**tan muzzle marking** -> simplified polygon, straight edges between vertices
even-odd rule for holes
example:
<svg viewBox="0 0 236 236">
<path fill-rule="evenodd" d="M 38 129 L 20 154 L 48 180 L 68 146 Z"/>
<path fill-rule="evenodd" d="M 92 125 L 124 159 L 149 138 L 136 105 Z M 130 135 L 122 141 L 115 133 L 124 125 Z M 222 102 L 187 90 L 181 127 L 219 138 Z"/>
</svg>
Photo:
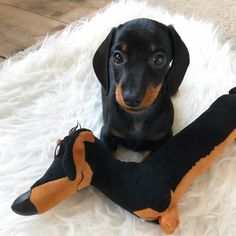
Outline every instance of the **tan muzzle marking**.
<svg viewBox="0 0 236 236">
<path fill-rule="evenodd" d="M 116 84 L 115 97 L 116 95 L 116 100 L 121 107 L 127 111 L 130 112 L 131 110 L 135 112 L 135 111 L 139 111 L 144 109 L 148 107 L 153 104 L 153 103 L 156 99 L 160 91 L 162 84 L 160 84 L 156 87 L 149 86 L 146 90 L 145 95 L 142 101 L 139 106 L 135 107 L 131 107 L 125 104 L 122 93 L 122 88 L 120 82 L 117 86 Z"/>
</svg>

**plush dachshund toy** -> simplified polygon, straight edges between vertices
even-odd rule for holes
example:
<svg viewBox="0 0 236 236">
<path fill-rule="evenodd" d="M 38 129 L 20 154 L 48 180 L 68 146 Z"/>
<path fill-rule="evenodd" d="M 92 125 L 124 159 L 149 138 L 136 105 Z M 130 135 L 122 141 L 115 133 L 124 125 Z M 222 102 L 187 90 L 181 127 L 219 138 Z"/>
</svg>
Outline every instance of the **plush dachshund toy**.
<svg viewBox="0 0 236 236">
<path fill-rule="evenodd" d="M 59 143 L 59 150 L 52 164 L 43 177 L 34 184 L 29 191 L 18 197 L 13 203 L 12 208 L 16 213 L 24 215 L 40 214 L 59 204 L 61 201 L 75 193 L 81 189 L 90 185 L 94 186 L 116 203 L 130 212 L 146 220 L 157 222 L 159 221 L 161 229 L 166 233 L 172 233 L 179 224 L 178 203 L 189 185 L 210 166 L 215 159 L 233 142 L 236 136 L 236 94 L 236 89 L 232 89 L 228 95 L 224 95 L 217 99 L 201 116 L 171 139 L 164 146 L 141 163 L 127 162 L 122 162 L 112 158 L 112 154 L 106 146 L 94 136 L 90 130 L 73 128 L 68 135 Z"/>
</svg>

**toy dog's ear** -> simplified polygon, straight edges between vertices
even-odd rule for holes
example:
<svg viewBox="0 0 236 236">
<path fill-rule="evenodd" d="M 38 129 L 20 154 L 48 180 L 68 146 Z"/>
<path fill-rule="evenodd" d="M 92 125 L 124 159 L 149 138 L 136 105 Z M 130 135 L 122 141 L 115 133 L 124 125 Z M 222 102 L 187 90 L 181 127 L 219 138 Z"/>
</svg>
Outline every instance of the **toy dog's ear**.
<svg viewBox="0 0 236 236">
<path fill-rule="evenodd" d="M 77 137 L 73 138 L 70 139 L 66 145 L 65 151 L 63 155 L 63 165 L 65 173 L 70 180 L 75 180 L 78 174 L 80 176 L 85 163 L 86 163 L 86 157 L 85 142 L 91 142 L 91 143 L 95 142 L 95 137 L 92 132 L 93 131 L 87 130 L 82 130 Z"/>
<path fill-rule="evenodd" d="M 172 25 L 169 25 L 168 27 L 172 43 L 173 58 L 172 65 L 167 75 L 166 82 L 167 88 L 171 96 L 173 95 L 177 92 L 180 85 L 184 77 L 186 71 L 190 62 L 188 49 Z"/>
<path fill-rule="evenodd" d="M 109 65 L 110 49 L 113 36 L 115 32 L 116 28 L 113 28 L 111 31 L 102 43 L 95 53 L 95 54 L 93 58 L 93 67 L 96 75 L 98 79 L 102 85 L 105 91 L 106 95 L 108 95 L 109 89 Z"/>
<path fill-rule="evenodd" d="M 63 155 L 63 165 L 66 176 L 72 181 L 75 180 L 76 176 L 76 167 L 73 158 L 73 143 L 71 139 L 67 144 L 65 150 L 65 151 Z"/>
</svg>

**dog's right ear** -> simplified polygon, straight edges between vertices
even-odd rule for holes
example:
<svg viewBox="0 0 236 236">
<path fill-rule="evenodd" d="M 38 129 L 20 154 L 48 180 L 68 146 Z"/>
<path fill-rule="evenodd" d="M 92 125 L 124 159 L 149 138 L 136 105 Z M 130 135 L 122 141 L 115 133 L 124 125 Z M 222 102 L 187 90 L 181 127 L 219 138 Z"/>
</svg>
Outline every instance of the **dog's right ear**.
<svg viewBox="0 0 236 236">
<path fill-rule="evenodd" d="M 93 67 L 96 75 L 98 79 L 102 85 L 105 91 L 106 95 L 108 95 L 109 89 L 109 63 L 110 49 L 113 36 L 115 32 L 116 28 L 113 28 L 111 31 L 99 47 L 95 53 L 95 54 L 93 58 Z"/>
</svg>

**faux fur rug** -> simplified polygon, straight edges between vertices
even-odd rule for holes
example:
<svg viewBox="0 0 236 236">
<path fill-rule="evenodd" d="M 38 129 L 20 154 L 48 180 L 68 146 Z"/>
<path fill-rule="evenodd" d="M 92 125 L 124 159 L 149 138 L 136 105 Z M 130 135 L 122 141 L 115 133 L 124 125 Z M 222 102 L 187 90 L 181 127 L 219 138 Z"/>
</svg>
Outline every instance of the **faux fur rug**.
<svg viewBox="0 0 236 236">
<path fill-rule="evenodd" d="M 46 170 L 52 161 L 56 138 L 63 138 L 71 127 L 75 126 L 77 119 L 84 127 L 91 128 L 98 136 L 102 125 L 102 113 L 100 93 L 100 86 L 93 71 L 91 61 L 95 51 L 112 27 L 128 20 L 140 17 L 148 17 L 167 24 L 173 24 L 185 42 L 190 52 L 191 62 L 184 80 L 177 95 L 173 98 L 175 113 L 174 131 L 177 132 L 191 122 L 201 113 L 219 96 L 227 92 L 231 87 L 236 86 L 236 77 L 235 72 L 236 54 L 230 50 L 230 44 L 222 44 L 217 40 L 217 29 L 210 24 L 185 18 L 179 15 L 171 16 L 165 10 L 148 6 L 145 2 L 128 0 L 114 3 L 104 11 L 97 14 L 92 19 L 74 23 L 61 32 L 45 39 L 43 43 L 30 49 L 19 58 L 10 59 L 0 66 L 0 164 L 0 235 L 90 235 L 94 236 L 101 235 L 131 235 L 135 236 L 144 235 L 162 235 L 158 225 L 146 222 L 128 213 L 102 195 L 92 187 L 87 188 L 43 215 L 27 217 L 17 215 L 11 211 L 10 207 L 14 199 L 20 194 L 26 191 Z M 180 205 L 181 226 L 174 235 L 198 236 L 208 235 L 236 235 L 236 146 L 234 143 L 205 174 L 200 177 L 186 193 Z M 120 148 L 118 154 L 120 159 L 139 159 L 139 155 Z"/>
</svg>

